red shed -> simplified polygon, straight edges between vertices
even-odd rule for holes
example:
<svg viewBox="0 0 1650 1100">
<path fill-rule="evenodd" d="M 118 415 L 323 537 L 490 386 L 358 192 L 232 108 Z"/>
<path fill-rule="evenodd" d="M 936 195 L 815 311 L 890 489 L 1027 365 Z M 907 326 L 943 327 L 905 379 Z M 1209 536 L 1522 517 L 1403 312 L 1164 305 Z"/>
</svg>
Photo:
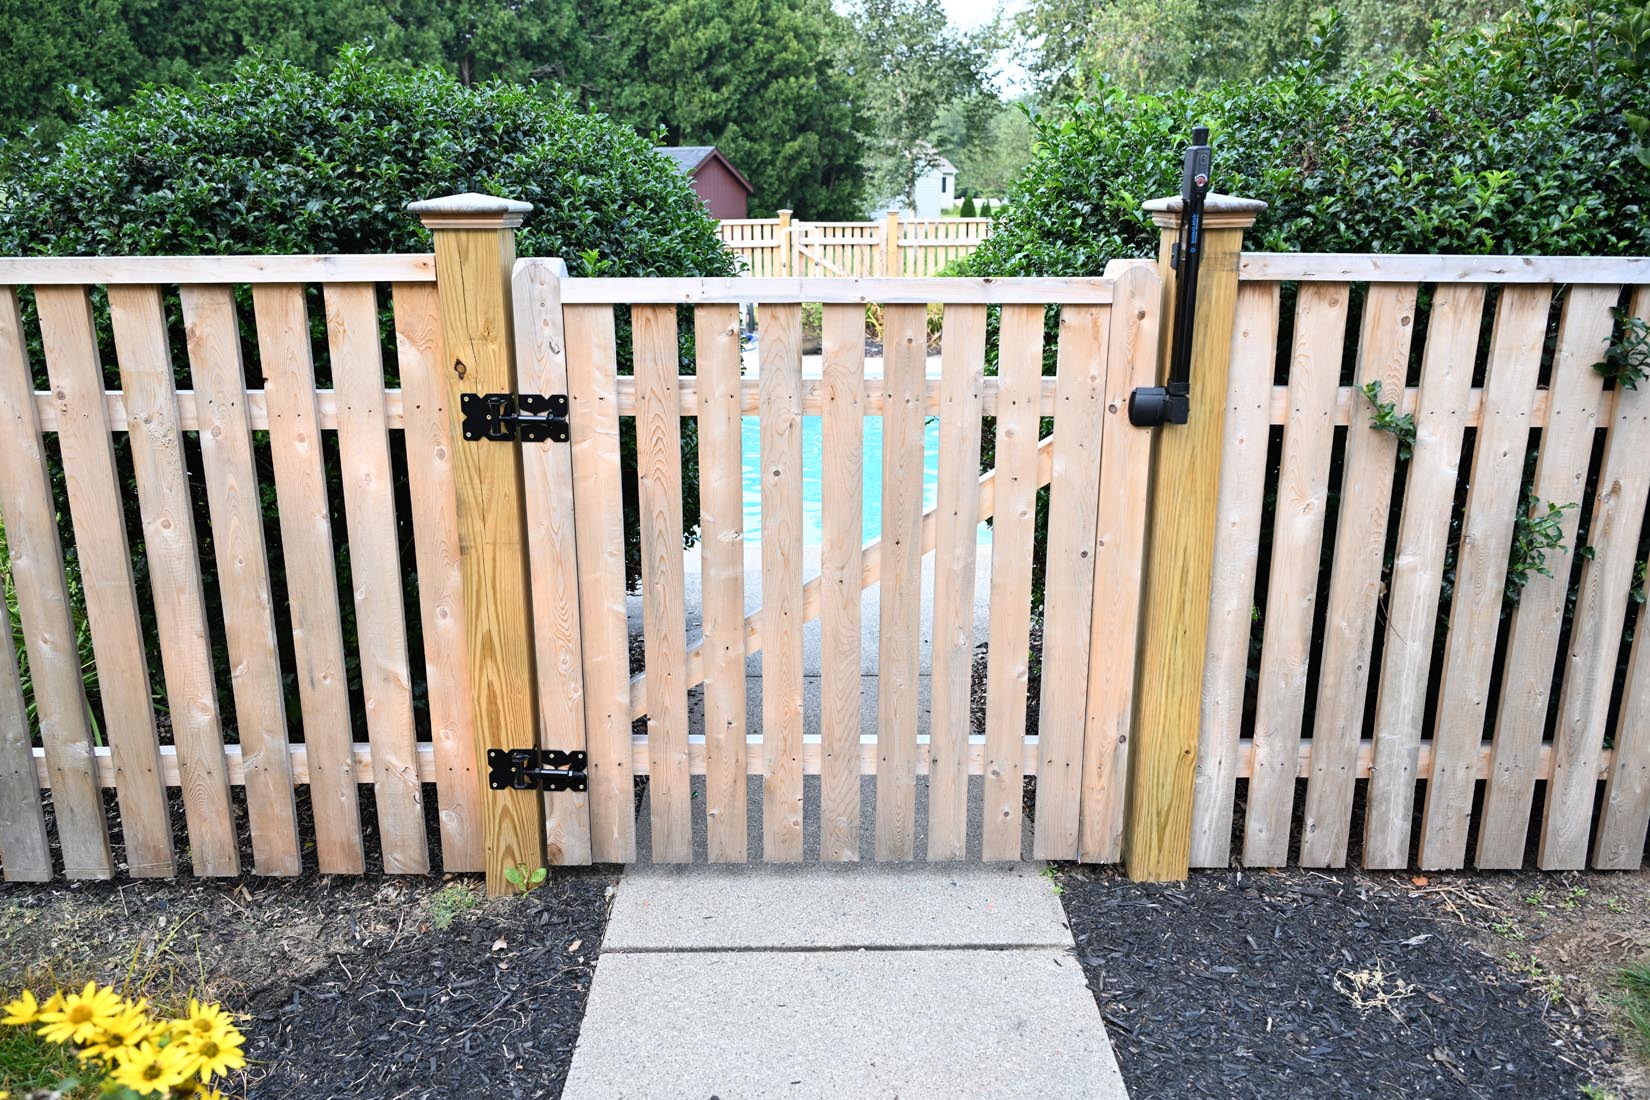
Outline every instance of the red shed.
<svg viewBox="0 0 1650 1100">
<path fill-rule="evenodd" d="M 659 152 L 668 157 L 689 180 L 694 190 L 705 204 L 711 216 L 718 219 L 746 219 L 748 197 L 754 190 L 742 174 L 713 146 L 685 146 L 681 147 L 660 147 Z"/>
</svg>

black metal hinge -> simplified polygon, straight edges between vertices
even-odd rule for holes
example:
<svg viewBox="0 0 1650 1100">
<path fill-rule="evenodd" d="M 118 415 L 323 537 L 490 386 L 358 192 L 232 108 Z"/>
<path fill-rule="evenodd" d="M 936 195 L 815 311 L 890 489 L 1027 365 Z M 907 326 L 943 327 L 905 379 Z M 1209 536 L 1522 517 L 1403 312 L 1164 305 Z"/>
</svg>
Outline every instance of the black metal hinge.
<svg viewBox="0 0 1650 1100">
<path fill-rule="evenodd" d="M 588 784 L 586 752 L 546 749 L 523 748 L 519 749 L 488 749 L 489 787 L 495 790 L 586 791 Z"/>
<path fill-rule="evenodd" d="M 569 401 L 565 394 L 517 394 L 500 393 L 480 394 L 466 393 L 461 396 L 462 432 L 466 440 L 541 442 L 545 441 L 566 442 L 569 438 Z"/>
</svg>

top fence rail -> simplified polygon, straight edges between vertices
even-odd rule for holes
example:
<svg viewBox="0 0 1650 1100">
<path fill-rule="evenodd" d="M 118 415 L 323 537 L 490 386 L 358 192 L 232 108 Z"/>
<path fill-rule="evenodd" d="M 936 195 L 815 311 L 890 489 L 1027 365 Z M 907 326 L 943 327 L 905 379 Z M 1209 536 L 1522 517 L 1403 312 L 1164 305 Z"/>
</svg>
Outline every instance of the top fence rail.
<svg viewBox="0 0 1650 1100">
<path fill-rule="evenodd" d="M 1530 284 L 1636 284 L 1650 282 L 1650 257 L 1560 257 L 1391 254 L 1271 253 L 1242 253 L 1238 272 L 1241 281 L 1422 282 Z"/>
<path fill-rule="evenodd" d="M 434 254 L 388 254 L 380 255 L 251 255 L 144 257 L 0 257 L 0 285 L 34 285 L 280 284 L 314 282 L 435 282 Z"/>
</svg>

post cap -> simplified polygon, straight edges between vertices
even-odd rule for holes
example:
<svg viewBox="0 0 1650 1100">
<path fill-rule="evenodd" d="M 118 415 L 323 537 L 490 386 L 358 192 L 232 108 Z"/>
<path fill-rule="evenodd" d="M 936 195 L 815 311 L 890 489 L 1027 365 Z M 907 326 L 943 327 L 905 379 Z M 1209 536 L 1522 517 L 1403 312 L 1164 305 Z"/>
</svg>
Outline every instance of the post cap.
<svg viewBox="0 0 1650 1100">
<path fill-rule="evenodd" d="M 1204 228 L 1246 228 L 1253 225 L 1258 215 L 1267 208 L 1267 202 L 1211 192 L 1204 198 Z M 1178 195 L 1146 201 L 1142 209 L 1151 215 L 1155 224 L 1164 228 L 1179 228 L 1183 199 Z"/>
<path fill-rule="evenodd" d="M 411 202 L 405 208 L 417 217 L 427 229 L 493 229 L 516 228 L 533 208 L 531 203 L 472 192 Z"/>
</svg>

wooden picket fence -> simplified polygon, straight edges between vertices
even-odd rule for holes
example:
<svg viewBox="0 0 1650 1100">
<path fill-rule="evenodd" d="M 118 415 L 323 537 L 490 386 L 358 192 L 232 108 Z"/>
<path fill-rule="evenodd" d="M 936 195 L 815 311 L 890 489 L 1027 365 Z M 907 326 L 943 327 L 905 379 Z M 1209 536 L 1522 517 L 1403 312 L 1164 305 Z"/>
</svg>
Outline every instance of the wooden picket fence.
<svg viewBox="0 0 1650 1100">
<path fill-rule="evenodd" d="M 991 234 L 991 218 L 903 219 L 892 213 L 882 221 L 848 222 L 815 222 L 792 220 L 789 211 L 781 211 L 778 218 L 726 220 L 719 223 L 723 245 L 741 259 L 742 274 L 754 277 L 840 277 L 933 276 L 972 253 Z"/>
<path fill-rule="evenodd" d="M 24 653 L 0 630 L 0 872 L 12 880 L 178 874 L 201 875 L 402 872 L 464 871 L 553 862 L 690 859 L 698 834 L 711 860 L 853 859 L 865 829 L 877 858 L 1130 860 L 1130 873 L 1171 874 L 1178 865 L 1521 867 L 1529 837 L 1540 868 L 1638 867 L 1650 818 L 1650 664 L 1638 609 L 1650 482 L 1650 390 L 1608 386 L 1592 366 L 1620 331 L 1612 306 L 1650 319 L 1650 264 L 1640 259 L 1241 255 L 1241 219 L 1213 229 L 1200 323 L 1193 425 L 1149 431 L 1128 425 L 1127 394 L 1155 376 L 1165 328 L 1159 263 L 1121 261 L 1094 279 L 568 279 L 558 261 L 514 261 L 510 212 L 435 208 L 436 256 L 0 259 L 0 503 Z M 488 391 L 568 394 L 568 443 L 519 444 L 460 439 L 459 396 Z M 486 749 L 526 745 L 588 752 L 588 786 L 550 793 L 486 789 Z M 1517 514 L 1560 504 L 1562 536 L 1511 606 L 1503 590 Z M 746 606 L 741 421 L 760 421 L 761 605 Z M 804 576 L 801 431 L 816 416 L 824 433 L 820 566 Z M 976 524 L 992 525 L 984 723 L 971 722 Z M 862 733 L 860 591 L 879 588 L 877 737 Z M 862 544 L 861 460 L 868 417 L 882 421 L 882 530 Z M 628 495 L 642 543 L 641 661 L 632 667 L 622 546 Z M 1034 563 L 1046 581 L 1038 729 L 1026 730 Z M 703 625 L 689 624 L 681 534 L 698 523 Z M 803 629 L 817 618 L 823 641 L 821 703 L 803 706 Z M 1408 459 L 1359 388 L 1371 381 L 1416 430 Z M 682 514 L 683 438 L 695 426 L 701 514 Z M 884 368 L 866 369 L 864 303 L 884 305 Z M 922 507 L 924 423 L 938 418 L 936 506 Z M 817 369 L 801 353 L 801 307 L 818 303 L 825 328 Z M 1163 475 L 1202 461 L 1214 507 Z M 756 305 L 759 352 L 741 351 L 739 305 Z M 763 665 L 759 712 L 746 714 L 746 659 Z M 933 554 L 933 623 L 921 622 L 923 558 Z M 932 703 L 918 706 L 923 648 L 932 646 Z M 629 493 L 618 454 L 633 436 L 639 465 Z M 875 785 L 875 821 L 858 821 L 861 783 Z M 925 351 L 931 305 L 943 328 L 936 362 Z M 1176 634 L 1175 600 L 1209 633 Z M 128 531 L 121 500 L 134 483 L 141 522 Z M 1034 544 L 1042 488 L 1047 487 L 1047 549 Z M 1021 783 L 1037 778 L 1026 848 Z M 76 641 L 83 621 L 95 659 L 82 669 Z M 994 439 L 995 469 L 979 472 L 980 441 Z M 746 831 L 747 798 L 761 799 L 760 830 Z"/>
</svg>

